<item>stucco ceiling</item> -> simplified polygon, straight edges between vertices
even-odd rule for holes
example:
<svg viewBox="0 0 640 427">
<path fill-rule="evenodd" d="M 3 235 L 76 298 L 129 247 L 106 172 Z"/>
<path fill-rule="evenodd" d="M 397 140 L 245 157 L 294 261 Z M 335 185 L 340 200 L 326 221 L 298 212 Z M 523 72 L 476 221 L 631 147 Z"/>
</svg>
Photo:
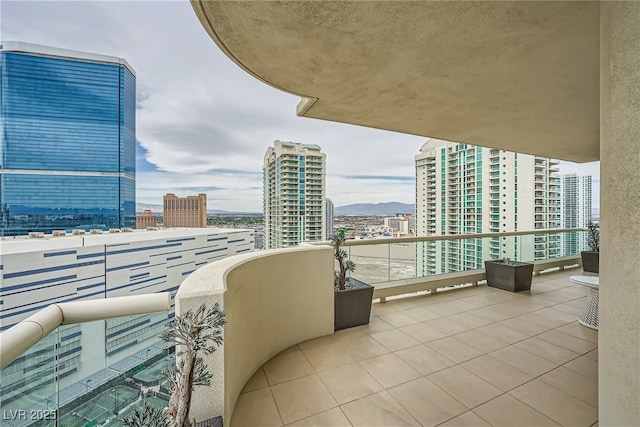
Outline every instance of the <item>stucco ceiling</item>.
<svg viewBox="0 0 640 427">
<path fill-rule="evenodd" d="M 599 159 L 599 54 L 600 2 L 453 2 L 449 1 L 391 2 L 335 2 L 209 1 L 191 0 L 200 22 L 220 48 L 243 69 L 270 85 L 302 97 L 298 110 L 300 116 L 336 121 L 580 162 Z"/>
</svg>

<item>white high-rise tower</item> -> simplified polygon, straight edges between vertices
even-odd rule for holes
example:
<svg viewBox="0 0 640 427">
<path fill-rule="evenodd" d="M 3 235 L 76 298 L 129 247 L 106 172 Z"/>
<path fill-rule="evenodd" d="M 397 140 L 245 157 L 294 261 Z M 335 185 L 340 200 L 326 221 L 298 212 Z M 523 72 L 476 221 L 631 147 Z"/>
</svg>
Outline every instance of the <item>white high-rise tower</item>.
<svg viewBox="0 0 640 427">
<path fill-rule="evenodd" d="M 325 181 L 325 155 L 317 145 L 288 142 L 276 140 L 273 147 L 269 147 L 266 152 L 263 165 L 264 181 L 263 197 L 265 226 L 264 239 L 265 248 L 270 249 L 296 245 L 301 242 L 321 240 L 326 236 L 325 223 L 326 208 Z"/>
<path fill-rule="evenodd" d="M 561 176 L 561 220 L 563 228 L 586 227 L 592 219 L 592 176 L 579 176 L 575 174 Z M 565 255 L 576 254 L 587 249 L 586 233 L 576 232 L 572 232 L 563 234 L 563 247 Z"/>
<path fill-rule="evenodd" d="M 422 146 L 420 154 L 415 156 L 416 172 L 416 227 L 418 236 L 509 232 L 560 227 L 560 185 L 558 175 L 558 161 L 546 158 L 439 140 L 431 139 Z M 535 236 L 535 242 L 523 244 L 521 237 L 510 237 L 428 242 L 417 245 L 417 275 L 427 275 L 470 269 L 482 268 L 484 260 L 505 258 L 526 261 L 560 255 L 560 235 Z"/>
</svg>

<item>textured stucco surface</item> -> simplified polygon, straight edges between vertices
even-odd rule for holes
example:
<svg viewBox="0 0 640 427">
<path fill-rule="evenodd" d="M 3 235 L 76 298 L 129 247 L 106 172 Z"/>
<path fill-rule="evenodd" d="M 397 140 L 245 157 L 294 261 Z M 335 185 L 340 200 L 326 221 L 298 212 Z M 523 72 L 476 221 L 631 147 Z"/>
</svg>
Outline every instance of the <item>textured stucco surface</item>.
<svg viewBox="0 0 640 427">
<path fill-rule="evenodd" d="M 354 2 L 237 2 L 192 0 L 192 4 L 202 24 L 221 49 L 241 67 L 266 83 L 306 98 L 297 109 L 300 115 L 492 147 L 577 161 L 597 161 L 599 153 L 599 4 L 595 2 L 452 2 L 448 1 Z"/>
<path fill-rule="evenodd" d="M 333 333 L 333 254 L 331 246 L 306 246 L 249 253 L 227 258 L 203 267 L 190 275 L 182 284 L 176 297 L 176 313 L 181 314 L 186 310 L 196 308 L 203 302 L 209 305 L 219 302 L 227 314 L 227 324 L 224 329 L 224 344 L 221 350 L 203 358 L 213 374 L 212 387 L 195 387 L 190 416 L 202 421 L 223 414 L 225 426 L 229 424 L 237 398 L 245 384 L 257 369 L 275 355 L 293 345 L 306 340 Z"/>
<path fill-rule="evenodd" d="M 601 187 L 600 314 L 599 349 L 599 425 L 604 426 L 636 426 L 640 421 L 640 220 L 638 216 L 640 207 L 640 2 L 602 2 L 601 64 Z"/>
</svg>

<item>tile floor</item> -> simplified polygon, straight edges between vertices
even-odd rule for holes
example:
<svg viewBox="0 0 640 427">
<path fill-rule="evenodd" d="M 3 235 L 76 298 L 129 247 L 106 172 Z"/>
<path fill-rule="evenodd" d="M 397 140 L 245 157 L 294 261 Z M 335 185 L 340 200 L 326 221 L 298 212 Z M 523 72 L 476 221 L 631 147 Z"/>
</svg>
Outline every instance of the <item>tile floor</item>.
<svg viewBox="0 0 640 427">
<path fill-rule="evenodd" d="M 263 365 L 246 385 L 236 404 L 231 426 L 550 426 L 594 426 L 598 420 L 597 380 L 598 332 L 582 326 L 576 320 L 585 304 L 588 289 L 570 282 L 569 275 L 583 274 L 579 269 L 534 276 L 531 292 L 515 294 L 483 285 L 434 295 L 417 295 L 373 304 L 370 324 L 298 344 L 276 356 Z"/>
</svg>

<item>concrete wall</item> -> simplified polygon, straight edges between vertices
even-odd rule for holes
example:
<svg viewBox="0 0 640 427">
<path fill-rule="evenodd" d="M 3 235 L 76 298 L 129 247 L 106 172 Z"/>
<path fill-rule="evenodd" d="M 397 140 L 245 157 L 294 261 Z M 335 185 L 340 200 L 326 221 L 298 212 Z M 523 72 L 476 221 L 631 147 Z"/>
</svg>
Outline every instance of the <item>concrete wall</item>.
<svg viewBox="0 0 640 427">
<path fill-rule="evenodd" d="M 225 425 L 229 425 L 235 404 L 242 388 L 257 369 L 275 355 L 293 345 L 309 339 L 333 333 L 333 259 L 331 246 L 310 246 L 265 251 L 235 256 L 211 264 L 196 271 L 183 282 L 176 298 L 176 314 L 198 307 L 203 302 L 209 305 L 218 302 L 225 308 L 228 323 L 224 331 L 224 344 L 222 349 L 204 358 L 214 376 L 211 387 L 195 387 L 190 416 L 200 421 L 223 414 Z"/>
<path fill-rule="evenodd" d="M 600 118 L 601 130 L 600 156 L 601 164 L 601 197 L 600 302 L 599 361 L 599 425 L 604 426 L 636 426 L 640 421 L 640 222 L 637 217 L 640 207 L 640 88 L 640 2 L 601 2 Z"/>
</svg>

